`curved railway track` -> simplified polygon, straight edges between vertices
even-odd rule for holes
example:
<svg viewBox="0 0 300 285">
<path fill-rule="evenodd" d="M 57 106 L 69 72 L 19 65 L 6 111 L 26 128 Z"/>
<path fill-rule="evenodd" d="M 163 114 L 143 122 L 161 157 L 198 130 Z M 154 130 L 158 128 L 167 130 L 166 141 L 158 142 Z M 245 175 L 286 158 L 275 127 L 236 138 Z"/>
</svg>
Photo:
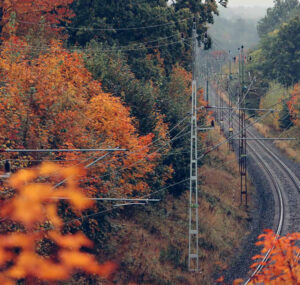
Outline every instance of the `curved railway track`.
<svg viewBox="0 0 300 285">
<path fill-rule="evenodd" d="M 299 231 L 299 220 L 297 216 L 300 211 L 300 182 L 298 178 L 288 166 L 276 155 L 261 141 L 252 141 L 246 142 L 252 156 L 260 167 L 266 173 L 274 195 L 275 205 L 274 230 L 277 235 L 285 234 L 289 232 Z M 252 272 L 250 277 L 245 281 L 244 285 L 247 285 L 255 275 L 261 271 L 263 267 L 260 265 Z M 268 259 L 272 250 L 270 249 L 265 255 L 262 261 L 265 263 Z M 252 131 L 247 129 L 248 136 L 257 137 Z"/>
<path fill-rule="evenodd" d="M 275 202 L 274 211 L 274 218 L 273 229 L 278 235 L 285 234 L 289 232 L 300 232 L 300 180 L 295 174 L 263 141 L 257 140 L 252 140 L 247 142 L 250 156 L 264 173 L 272 190 Z M 258 266 L 242 284 L 246 285 L 250 282 L 252 278 L 262 270 L 263 266 Z M 247 137 L 263 137 L 258 135 L 257 135 L 253 128 L 247 127 Z M 263 262 L 267 261 L 272 250 L 271 249 L 264 255 Z M 236 116 L 233 116 L 235 127 L 238 130 L 238 124 Z"/>
<path fill-rule="evenodd" d="M 271 180 L 271 182 L 276 190 L 278 196 L 279 204 L 279 221 L 277 226 L 276 233 L 278 235 L 280 235 L 282 231 L 284 220 L 284 206 L 282 194 L 281 190 L 276 179 L 275 180 Z M 252 154 L 257 157 L 257 161 L 270 177 L 274 177 L 267 165 L 264 161 L 262 157 L 258 154 L 256 152 L 251 146 L 248 147 L 252 150 Z M 255 275 L 261 271 L 263 267 L 260 264 L 254 271 L 244 284 L 245 285 L 247 285 Z M 261 261 L 265 262 L 267 261 L 271 252 L 271 248 L 266 254 L 263 260 Z"/>
</svg>

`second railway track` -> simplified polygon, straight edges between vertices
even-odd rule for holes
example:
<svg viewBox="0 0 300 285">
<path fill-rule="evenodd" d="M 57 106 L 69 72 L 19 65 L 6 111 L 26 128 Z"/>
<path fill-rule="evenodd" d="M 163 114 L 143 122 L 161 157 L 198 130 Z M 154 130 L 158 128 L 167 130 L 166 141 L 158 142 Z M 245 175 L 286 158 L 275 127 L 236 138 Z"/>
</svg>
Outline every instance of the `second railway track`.
<svg viewBox="0 0 300 285">
<path fill-rule="evenodd" d="M 286 234 L 290 232 L 299 232 L 300 216 L 300 197 L 299 180 L 292 170 L 288 168 L 286 164 L 266 146 L 263 142 L 258 140 L 259 141 L 249 141 L 247 144 L 250 150 L 252 156 L 255 160 L 257 165 L 266 173 L 273 192 L 275 204 L 275 211 L 273 228 L 274 232 L 278 235 Z M 262 266 L 258 266 L 251 274 L 250 278 L 245 281 L 244 285 L 247 285 L 250 281 L 252 277 L 262 270 Z M 263 262 L 267 261 L 272 250 L 269 250 L 264 257 Z M 248 129 L 247 132 L 251 137 L 258 137 L 252 131 Z"/>
<path fill-rule="evenodd" d="M 284 208 L 284 219 L 282 227 L 281 234 L 286 234 L 290 232 L 300 232 L 300 181 L 293 171 L 262 141 L 258 140 L 252 140 L 247 142 L 247 145 L 250 149 L 252 156 L 257 157 L 255 159 L 267 173 L 270 180 L 276 183 L 277 187 L 273 186 L 272 185 L 275 201 L 275 213 L 274 230 L 278 227 L 278 223 L 280 215 L 279 213 L 281 210 L 280 208 L 281 202 L 277 200 L 275 196 L 281 196 Z M 247 129 L 247 137 L 253 137 L 260 138 L 252 128 L 248 126 Z M 234 121 L 237 126 L 236 118 L 234 118 Z"/>
<path fill-rule="evenodd" d="M 257 140 L 252 140 L 247 142 L 247 145 L 249 149 L 249 158 L 253 160 L 263 173 L 268 182 L 262 187 L 267 187 L 267 184 L 270 186 L 274 199 L 274 206 L 273 229 L 278 235 L 286 234 L 292 232 L 300 232 L 300 181 L 296 174 L 287 165 L 279 156 L 270 149 L 270 145 L 266 145 L 263 141 Z M 252 137 L 261 138 L 262 136 L 251 126 L 247 125 L 247 137 Z M 253 276 L 259 272 L 263 267 L 258 266 L 245 281 L 244 284 L 247 285 Z M 233 116 L 235 127 L 235 129 L 238 129 L 238 124 L 236 116 Z M 269 250 L 265 255 L 263 262 L 269 258 L 270 252 Z M 257 191 L 261 191 L 258 188 Z"/>
</svg>

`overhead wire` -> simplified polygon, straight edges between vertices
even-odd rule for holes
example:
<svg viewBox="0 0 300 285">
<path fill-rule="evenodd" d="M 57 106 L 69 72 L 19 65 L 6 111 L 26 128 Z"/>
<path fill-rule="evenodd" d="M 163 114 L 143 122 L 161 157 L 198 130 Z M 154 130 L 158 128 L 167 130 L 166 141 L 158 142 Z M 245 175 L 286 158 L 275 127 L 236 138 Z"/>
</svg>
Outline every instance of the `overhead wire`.
<svg viewBox="0 0 300 285">
<path fill-rule="evenodd" d="M 290 122 L 288 126 L 283 129 L 281 133 L 278 137 L 279 138 L 280 138 L 290 130 L 286 130 L 289 128 L 293 125 L 293 122 Z M 289 116 L 291 116 L 290 111 L 289 109 L 287 116 L 286 114 L 283 118 L 280 119 L 282 120 L 286 119 Z M 276 103 L 275 104 L 270 106 L 269 108 L 275 107 L 276 106 L 282 103 L 282 101 L 280 101 Z M 267 108 L 262 110 L 270 110 L 271 114 L 272 113 L 276 110 L 269 109 Z M 276 143 L 276 140 L 275 140 L 271 143 L 274 144 Z M 225 116 L 225 121 L 228 115 L 227 113 Z M 275 89 L 276 90 L 278 90 L 282 88 L 280 87 L 278 88 Z M 294 96 L 289 97 L 291 98 L 287 98 L 290 99 L 294 97 Z M 261 109 L 256 110 L 259 112 L 260 110 Z M 273 90 L 271 91 L 274 91 L 274 89 Z"/>
<path fill-rule="evenodd" d="M 139 149 L 133 150 L 126 153 L 127 156 L 138 153 L 152 146 L 164 138 L 162 137 L 160 137 L 156 139 L 155 140 Z M 184 123 L 184 121 L 191 115 L 187 115 L 176 124 L 171 129 L 166 132 L 166 135 L 170 134 L 172 132 L 177 128 Z M 161 148 L 164 146 L 167 146 L 169 144 L 169 140 L 168 142 L 164 144 Z M 148 154 L 146 155 L 148 156 L 156 152 L 157 151 L 154 151 Z M 106 163 L 106 164 L 110 162 L 111 160 L 107 162 Z M 143 158 L 146 159 L 146 158 L 147 157 Z"/>
<path fill-rule="evenodd" d="M 109 49 L 102 49 L 98 47 L 96 48 L 87 47 L 81 48 L 70 48 L 66 49 L 67 51 L 74 52 L 93 51 L 97 51 L 106 53 L 113 52 L 126 52 L 143 50 L 150 49 L 156 49 L 162 47 L 169 46 L 181 43 L 183 43 L 182 39 L 180 39 L 180 40 L 172 42 L 168 42 L 168 43 L 151 46 L 147 46 L 136 48 L 126 48 L 126 49 L 115 47 L 117 48 Z M 43 48 L 44 47 L 38 48 L 40 47 L 29 46 L 30 50 L 35 51 L 60 51 L 61 49 L 62 48 L 51 47 L 51 46 Z M 13 44 L 12 45 L 8 44 L 8 46 L 14 46 L 17 48 L 15 49 L 26 50 L 28 46 L 24 46 L 20 47 L 19 45 Z M 191 39 L 191 37 L 184 39 L 186 40 Z"/>
<path fill-rule="evenodd" d="M 52 159 L 44 159 L 46 160 L 38 159 L 18 159 L 14 158 L 16 159 L 6 159 L 0 160 L 0 163 L 7 161 L 11 161 L 28 162 L 67 162 L 78 161 L 82 161 L 83 159 L 54 159 L 50 160 Z"/>
<path fill-rule="evenodd" d="M 186 135 L 191 133 L 189 132 L 182 134 L 187 127 L 189 127 L 189 125 L 188 125 L 185 127 L 178 133 L 169 141 L 160 147 L 156 150 L 147 154 L 147 155 L 139 160 L 136 161 L 131 164 L 130 165 L 117 170 L 113 170 L 112 172 L 114 173 L 118 173 L 121 171 L 123 171 L 129 169 L 133 166 L 134 166 L 148 158 L 151 155 L 158 152 L 162 149 L 169 145 L 171 142 L 179 139 L 182 137 L 186 136 Z M 102 179 L 106 177 L 112 175 L 110 174 L 105 174 L 99 177 Z M 64 181 L 62 181 L 58 186 L 62 185 Z M 177 124 L 177 127 L 180 122 L 183 122 L 184 119 Z M 175 128 L 174 126 L 172 130 Z"/>
<path fill-rule="evenodd" d="M 54 188 L 56 188 L 63 184 L 66 180 L 66 179 L 62 181 L 55 185 Z M 178 135 L 182 133 L 186 128 L 185 128 L 179 132 L 173 139 L 174 141 L 174 139 L 178 139 L 179 138 Z M 128 168 L 129 167 L 133 166 L 133 164 L 125 168 L 124 168 L 120 170 L 124 170 Z M 97 162 L 95 161 L 90 164 L 89 165 L 91 166 Z M 178 183 L 175 184 L 168 186 L 171 187 L 178 184 Z M 145 159 L 141 159 L 141 160 L 134 163 L 135 164 Z M 107 210 L 106 210 L 104 211 L 100 212 L 103 213 L 107 212 Z M 94 215 L 92 214 L 93 215 L 88 215 L 88 217 L 90 217 Z M 106 177 L 104 176 L 102 177 L 100 178 L 102 178 Z M 57 199 L 60 199 L 58 196 Z M 184 120 L 179 121 L 181 122 Z M 126 205 L 121 205 L 124 206 Z M 186 135 L 185 133 L 184 135 Z M 90 199 L 92 199 L 91 197 Z"/>
<path fill-rule="evenodd" d="M 156 143 L 163 139 L 163 137 L 159 137 L 150 143 L 146 145 L 139 149 L 130 151 L 125 154 L 129 155 L 134 154 L 140 152 L 145 149 L 150 147 Z M 169 130 L 166 133 L 166 135 L 170 134 L 172 132 L 181 125 L 183 124 L 186 119 L 190 117 L 190 115 L 188 114 L 177 123 Z M 86 162 L 92 158 L 95 156 L 93 156 L 86 159 L 80 160 L 82 161 L 74 166 L 76 166 Z M 105 164 L 109 164 L 114 159 L 110 159 L 110 160 L 105 162 Z M 166 144 L 159 148 L 161 149 L 169 144 L 169 142 L 166 143 Z M 148 156 L 156 152 L 156 151 L 146 155 Z M 186 127 L 185 128 L 186 130 Z M 146 160 L 146 157 L 145 158 Z"/>
<path fill-rule="evenodd" d="M 99 158 L 98 158 L 92 162 L 85 166 L 85 168 L 88 168 L 94 165 L 99 161 L 109 154 L 110 153 L 106 153 L 105 155 Z M 173 127 L 169 132 L 170 132 L 180 125 L 188 116 L 186 116 Z M 185 128 L 179 132 L 173 139 L 178 139 L 182 136 L 187 134 L 187 133 L 180 136 L 179 135 L 187 128 Z M 63 184 L 63 183 L 67 181 L 67 179 L 64 179 L 53 187 L 54 188 L 56 188 Z M 168 188 L 169 188 L 178 184 L 180 183 L 175 183 L 175 184 L 168 186 Z M 106 211 L 107 210 L 103 211 L 100 213 L 108 212 Z M 92 215 L 87 216 L 85 217 L 90 217 L 94 215 L 92 214 Z M 122 204 L 124 205 L 119 205 L 122 206 L 126 206 L 126 204 Z M 130 205 L 133 205 L 131 202 Z M 179 182 L 181 183 L 183 182 Z M 98 212 L 97 214 L 99 214 Z"/>
<path fill-rule="evenodd" d="M 115 46 L 115 48 L 113 49 L 120 50 L 125 49 L 130 47 L 131 46 L 139 45 L 143 45 L 151 43 L 165 40 L 176 37 L 176 36 L 181 37 L 180 33 L 176 33 L 169 36 L 163 37 L 158 37 L 157 39 L 146 41 L 138 41 L 130 42 L 130 44 L 126 45 L 119 46 Z M 31 45 L 24 43 L 23 46 L 21 42 L 20 44 L 7 42 L 5 44 L 10 47 L 13 46 L 15 46 L 23 48 L 29 48 L 44 49 L 48 48 L 51 49 L 52 47 L 51 45 L 47 44 L 45 44 L 39 48 L 39 47 Z M 78 50 L 85 49 L 80 47 L 78 49 L 74 49 L 74 50 Z M 69 48 L 68 48 L 68 50 L 73 50 Z M 86 49 L 89 47 L 85 47 Z"/>
<path fill-rule="evenodd" d="M 203 151 L 208 150 L 199 158 L 197 159 L 202 159 L 205 155 L 220 147 L 222 145 L 226 143 L 230 140 L 232 139 L 241 133 L 242 130 L 235 133 L 223 141 L 214 146 L 201 149 L 201 151 Z M 246 127 L 246 129 L 250 128 L 252 126 L 256 123 L 258 122 L 271 113 L 272 112 L 268 112 L 266 113 Z"/>
<path fill-rule="evenodd" d="M 153 25 L 144 26 L 128 27 L 118 28 L 114 27 L 108 28 L 94 28 L 86 26 L 82 27 L 75 27 L 65 26 L 53 24 L 43 23 L 39 23 L 27 21 L 20 20 L 16 21 L 23 24 L 33 25 L 37 25 L 46 26 L 54 28 L 59 28 L 71 30 L 75 30 L 96 31 L 123 31 L 142 30 L 156 28 L 170 26 L 179 23 L 187 21 L 191 19 L 193 19 L 194 16 L 190 17 L 189 17 L 171 22 Z"/>
<path fill-rule="evenodd" d="M 190 132 L 188 132 L 180 136 L 177 136 L 182 133 L 185 128 L 182 130 L 173 138 L 173 140 L 178 139 L 183 136 L 188 135 L 186 134 L 190 134 Z M 131 165 L 125 168 L 123 168 L 117 171 L 119 171 L 124 170 L 129 168 L 139 162 L 145 159 L 141 159 L 140 161 L 135 162 Z M 213 149 L 213 150 L 219 147 L 220 146 L 224 143 L 228 141 L 230 138 L 226 140 L 220 144 L 216 145 Z M 177 185 L 177 183 L 182 183 L 185 181 L 190 180 L 188 179 L 186 180 L 184 180 L 176 183 L 176 184 L 171 185 L 166 188 L 168 188 L 172 187 L 176 185 Z M 208 148 L 202 148 L 204 149 L 200 149 L 200 151 L 206 150 Z M 154 192 L 149 195 L 151 195 L 156 193 L 158 192 Z M 105 176 L 105 175 L 101 177 L 102 178 L 106 177 Z M 233 136 L 237 135 L 238 134 L 234 134 Z M 205 154 L 206 155 L 208 152 L 205 153 Z M 211 152 L 212 150 L 208 151 Z M 167 189 L 165 188 L 163 188 L 163 189 Z M 90 199 L 93 200 L 93 198 Z M 202 158 L 204 155 L 201 157 Z M 162 190 L 157 190 L 160 191 Z M 145 197 L 147 197 L 146 195 Z"/>
<path fill-rule="evenodd" d="M 186 128 L 185 128 L 179 132 L 171 141 L 169 141 L 158 149 L 148 154 L 143 158 L 138 161 L 136 161 L 130 165 L 121 169 L 122 170 L 115 171 L 114 170 L 115 173 L 119 171 L 128 169 L 129 168 L 133 166 L 146 159 L 150 155 L 157 152 L 161 149 L 162 149 L 169 144 L 172 140 L 176 139 L 178 139 L 182 136 L 178 137 L 177 136 L 183 132 Z M 97 158 L 92 162 L 85 166 L 84 168 L 87 169 L 94 165 L 99 161 L 105 158 L 108 154 L 108 153 L 98 158 Z M 188 116 L 186 116 L 181 120 L 170 130 L 167 132 L 169 133 L 182 124 Z M 152 145 L 162 139 L 162 137 L 143 147 L 144 149 L 149 146 Z M 62 185 L 66 180 L 66 179 L 53 186 L 56 188 Z M 139 150 L 135 150 L 128 153 L 127 154 L 127 155 L 136 153 L 142 150 L 140 148 Z M 105 164 L 107 164 L 113 160 L 113 159 L 110 160 L 105 162 Z M 108 174 L 101 177 L 100 176 L 101 179 L 107 176 Z"/>
<path fill-rule="evenodd" d="M 171 187 L 173 187 L 179 184 L 189 180 L 190 179 L 186 179 L 182 181 L 181 181 L 167 187 L 163 188 L 148 195 L 145 197 L 152 195 L 153 195 L 170 188 Z M 171 142 L 175 140 L 176 139 L 180 138 L 180 137 L 185 135 L 188 133 L 182 134 L 182 132 L 189 126 L 187 126 L 182 130 L 175 136 L 169 141 Z M 88 165 L 88 167 L 93 165 L 101 159 L 99 158 L 97 159 Z M 95 214 L 86 216 L 84 218 L 93 216 Z M 149 48 L 154 48 L 159 46 L 156 46 L 154 47 L 146 47 Z M 163 147 L 160 147 L 156 152 L 160 150 Z M 108 210 L 104 211 L 100 212 L 102 213 L 107 212 Z M 151 26 L 152 27 L 157 27 L 157 25 L 153 25 L 155 26 Z M 146 28 L 146 27 L 138 27 L 141 28 Z M 166 45 L 173 44 L 171 43 L 170 43 Z M 136 29 L 134 28 L 129 28 L 132 29 Z M 165 45 L 160 45 L 160 46 L 164 46 Z M 181 42 L 183 41 L 179 41 L 177 42 Z M 122 205 L 120 206 L 124 206 L 126 205 Z M 150 26 L 149 27 L 147 27 L 148 29 Z M 99 214 L 101 213 L 96 213 Z M 68 221 L 71 222 L 73 221 Z M 135 48 L 134 50 L 136 50 Z M 83 217 L 82 218 L 79 219 L 82 219 Z"/>
<path fill-rule="evenodd" d="M 98 216 L 102 214 L 110 212 L 115 210 L 119 208 L 120 207 L 112 207 L 112 208 L 101 211 L 87 215 L 84 215 L 82 216 L 63 223 L 65 225 L 67 225 L 76 221 L 84 220 L 90 218 Z M 190 180 L 190 178 L 187 178 L 166 187 L 164 187 L 158 190 L 146 195 L 141 196 L 140 199 L 147 198 L 148 198 L 154 195 L 165 191 L 173 187 L 181 184 Z M 227 161 L 220 166 L 216 168 L 213 169 L 217 169 L 216 170 L 221 168 L 225 166 L 224 165 L 231 163 L 237 160 L 235 157 L 235 159 L 228 161 Z M 203 175 L 210 172 L 210 170 L 202 173 L 201 174 Z M 127 205 L 129 206 L 132 204 L 124 204 L 120 206 L 122 207 Z M 143 205 L 145 204 L 140 204 Z"/>
<path fill-rule="evenodd" d="M 103 159 L 110 154 L 108 151 L 107 153 L 95 159 L 95 160 L 84 166 L 85 169 L 87 169 L 99 162 L 99 161 Z M 62 184 L 68 180 L 68 178 L 65 179 L 56 184 L 53 188 L 53 189 L 57 188 L 62 185 Z"/>
<path fill-rule="evenodd" d="M 188 125 L 185 127 L 169 141 L 165 143 L 165 144 L 161 146 L 156 150 L 151 152 L 144 157 L 140 159 L 125 167 L 123 167 L 117 170 L 113 170 L 112 173 L 118 173 L 121 171 L 123 171 L 129 169 L 133 166 L 134 166 L 148 158 L 151 155 L 158 152 L 168 146 L 169 146 L 170 142 L 174 141 L 182 137 L 183 136 L 187 135 L 189 133 L 182 134 L 182 132 L 186 130 L 189 125 Z M 105 174 L 99 178 L 102 179 L 108 176 L 110 176 L 110 174 Z"/>
<path fill-rule="evenodd" d="M 269 108 L 272 108 L 282 103 L 282 101 L 280 101 L 272 105 L 265 109 L 268 110 L 268 109 L 270 110 L 269 113 L 273 113 L 273 110 Z M 287 118 L 289 115 L 290 117 L 290 111 L 289 114 L 286 115 L 286 116 L 285 115 L 283 119 Z M 280 139 L 284 133 L 283 131 L 279 137 Z M 226 119 L 228 115 L 229 114 L 225 115 L 225 121 Z M 251 123 L 251 125 L 247 127 L 247 128 L 253 125 Z M 280 87 L 276 89 L 281 89 L 281 87 Z M 289 99 L 294 97 L 292 96 Z M 228 138 L 228 140 L 230 139 L 232 138 Z M 252 123 L 254 124 L 257 122 Z M 275 142 L 274 140 L 273 145 Z M 249 87 L 248 91 L 250 89 Z M 274 91 L 274 90 L 275 89 L 271 90 Z M 288 127 L 290 127 L 289 125 Z M 245 97 L 244 98 L 245 100 Z"/>
</svg>

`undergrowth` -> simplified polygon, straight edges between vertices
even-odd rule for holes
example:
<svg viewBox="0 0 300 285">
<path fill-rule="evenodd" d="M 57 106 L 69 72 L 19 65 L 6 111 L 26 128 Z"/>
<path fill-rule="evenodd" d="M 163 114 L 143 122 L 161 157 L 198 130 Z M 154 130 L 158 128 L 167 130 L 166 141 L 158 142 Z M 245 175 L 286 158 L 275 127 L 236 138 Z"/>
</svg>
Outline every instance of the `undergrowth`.
<svg viewBox="0 0 300 285">
<path fill-rule="evenodd" d="M 188 242 L 188 215 L 189 193 L 187 188 L 179 198 L 167 193 L 160 203 L 132 208 L 127 208 L 110 220 L 118 227 L 107 235 L 110 245 L 106 250 L 100 251 L 100 255 L 105 255 L 107 259 L 113 260 L 120 265 L 113 281 L 117 284 L 213 284 L 215 273 L 228 268 L 241 244 L 241 240 L 246 235 L 248 226 L 248 214 L 239 205 L 239 174 L 235 154 L 229 151 L 227 145 L 223 145 L 220 149 L 205 159 L 205 163 L 199 170 L 199 229 L 200 265 L 202 272 L 198 274 L 188 273 L 187 268 Z M 208 134 L 207 141 L 214 144 L 224 139 L 217 129 Z"/>
<path fill-rule="evenodd" d="M 283 113 L 285 104 L 284 102 L 290 97 L 291 90 L 287 90 L 279 84 L 271 83 L 269 90 L 261 100 L 260 107 L 265 108 L 275 105 L 276 112 L 273 113 L 268 116 L 261 122 L 257 123 L 254 125 L 257 130 L 266 137 L 294 138 L 296 140 L 286 141 L 280 141 L 278 140 L 274 142 L 275 146 L 277 147 L 295 161 L 300 162 L 300 126 L 294 125 L 288 122 L 287 126 L 283 126 L 282 120 L 283 121 L 282 117 L 286 119 L 287 115 Z"/>
</svg>

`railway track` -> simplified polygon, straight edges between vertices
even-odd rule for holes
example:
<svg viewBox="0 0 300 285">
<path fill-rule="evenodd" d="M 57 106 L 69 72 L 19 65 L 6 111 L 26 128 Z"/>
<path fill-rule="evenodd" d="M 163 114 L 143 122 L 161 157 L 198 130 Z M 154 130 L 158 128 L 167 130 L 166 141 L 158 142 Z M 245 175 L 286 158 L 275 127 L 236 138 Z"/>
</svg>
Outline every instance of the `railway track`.
<svg viewBox="0 0 300 285">
<path fill-rule="evenodd" d="M 275 213 L 273 229 L 277 235 L 286 234 L 289 232 L 294 232 L 299 231 L 300 217 L 300 181 L 290 168 L 276 155 L 261 141 L 251 141 L 247 142 L 247 145 L 250 150 L 250 153 L 256 162 L 265 173 L 269 180 L 269 184 L 271 185 L 275 202 Z M 258 266 L 251 274 L 250 278 L 247 279 L 244 284 L 246 285 L 250 282 L 252 278 L 262 270 L 263 266 Z M 269 250 L 265 255 L 262 261 L 266 262 L 270 256 L 271 250 Z M 248 129 L 247 132 L 249 137 L 259 137 Z M 235 122 L 237 126 L 236 119 Z"/>
<path fill-rule="evenodd" d="M 281 190 L 278 184 L 277 180 L 271 180 L 271 182 L 276 190 L 278 197 L 280 207 L 279 208 L 279 221 L 277 227 L 276 234 L 279 235 L 283 232 L 282 231 L 284 220 L 284 206 L 282 194 Z M 260 155 L 256 153 L 253 147 L 249 146 L 249 147 L 254 155 L 257 159 L 257 161 L 261 167 L 262 168 L 268 173 L 269 177 L 273 177 L 273 173 L 269 170 L 268 166 Z M 261 271 L 263 267 L 260 264 L 254 271 L 244 284 L 247 285 L 255 275 Z M 267 261 L 270 255 L 271 251 L 271 248 L 266 254 L 263 260 L 261 261 L 265 262 Z"/>
<path fill-rule="evenodd" d="M 275 203 L 274 210 L 274 216 L 273 229 L 276 234 L 281 235 L 291 232 L 300 232 L 300 180 L 290 168 L 284 163 L 280 157 L 271 150 L 269 146 L 262 141 L 256 140 L 247 141 L 247 146 L 249 149 L 249 158 L 254 160 L 256 165 L 259 167 L 268 181 L 268 184 L 272 190 Z M 243 284 L 246 285 L 250 282 L 252 278 L 262 270 L 263 266 L 258 266 L 250 275 Z M 247 126 L 247 137 L 262 137 L 255 131 L 253 127 Z M 236 116 L 233 116 L 233 120 L 235 125 L 235 129 L 238 130 L 238 124 Z M 268 260 L 271 250 L 269 250 L 265 255 L 263 259 L 264 262 Z M 216 94 L 214 100 L 216 103 Z"/>
</svg>

